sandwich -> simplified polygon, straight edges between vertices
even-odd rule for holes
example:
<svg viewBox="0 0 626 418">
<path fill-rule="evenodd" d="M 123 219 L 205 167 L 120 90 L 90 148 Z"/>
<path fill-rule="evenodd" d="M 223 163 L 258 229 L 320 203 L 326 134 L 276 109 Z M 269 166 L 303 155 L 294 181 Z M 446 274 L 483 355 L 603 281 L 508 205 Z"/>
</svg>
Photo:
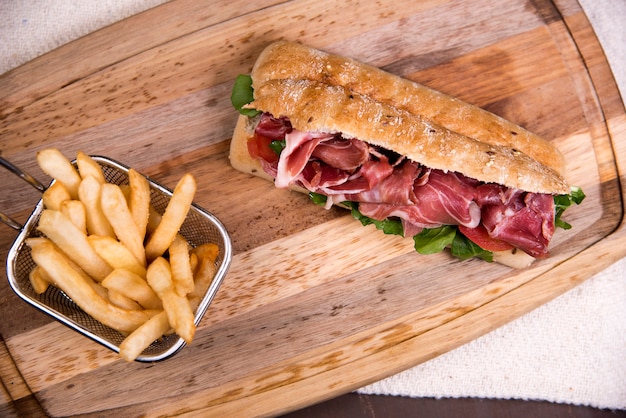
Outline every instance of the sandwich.
<svg viewBox="0 0 626 418">
<path fill-rule="evenodd" d="M 373 224 L 384 232 L 413 238 L 417 252 L 427 254 L 449 249 L 453 256 L 463 259 L 475 257 L 519 267 L 527 266 L 533 259 L 548 257 L 550 242 L 557 227 L 568 229 L 570 225 L 561 219 L 562 212 L 573 203 L 579 204 L 585 195 L 566 181 L 564 158 L 551 143 L 492 113 L 417 83 L 355 60 L 317 50 L 295 42 L 280 41 L 267 46 L 259 56 L 250 74 L 237 76 L 231 96 L 232 104 L 240 113 L 233 134 L 229 156 L 231 165 L 237 170 L 272 181 L 278 188 L 288 188 L 308 193 L 314 202 L 328 208 L 334 205 L 345 207 L 365 225 Z"/>
</svg>

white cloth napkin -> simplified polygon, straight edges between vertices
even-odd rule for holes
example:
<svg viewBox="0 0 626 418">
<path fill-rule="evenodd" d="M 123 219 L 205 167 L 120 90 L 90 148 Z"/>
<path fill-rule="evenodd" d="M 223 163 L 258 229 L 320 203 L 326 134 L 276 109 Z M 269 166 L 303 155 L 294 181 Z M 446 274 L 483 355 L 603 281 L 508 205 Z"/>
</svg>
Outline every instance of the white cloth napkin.
<svg viewBox="0 0 626 418">
<path fill-rule="evenodd" d="M 423 397 L 466 397 L 532 399 L 616 409 L 626 409 L 626 258 L 576 288 L 528 314 L 478 339 L 416 367 L 361 389 L 360 393 Z M 0 74 L 70 41 L 114 22 L 165 2 L 165 0 L 14 0 L 0 2 Z M 626 30 L 626 3 L 622 0 L 580 0 L 602 44 L 624 97 L 626 92 Z"/>
<path fill-rule="evenodd" d="M 120 20 L 166 2 L 166 0 L 3 0 L 0 3 L 0 74 L 29 61 L 66 43 Z"/>
</svg>

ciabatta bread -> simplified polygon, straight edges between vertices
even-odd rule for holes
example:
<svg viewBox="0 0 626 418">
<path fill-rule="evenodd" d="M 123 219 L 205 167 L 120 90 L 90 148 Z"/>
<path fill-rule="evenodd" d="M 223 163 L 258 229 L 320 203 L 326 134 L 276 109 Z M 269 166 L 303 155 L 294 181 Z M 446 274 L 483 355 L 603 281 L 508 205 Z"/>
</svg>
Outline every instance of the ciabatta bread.
<svg viewBox="0 0 626 418">
<path fill-rule="evenodd" d="M 295 129 L 302 131 L 338 133 L 389 149 L 431 168 L 458 172 L 480 181 L 496 183 L 534 193 L 567 194 L 571 190 L 565 179 L 563 157 L 550 143 L 516 125 L 486 111 L 413 82 L 350 59 L 328 54 L 296 43 L 278 42 L 265 49 L 259 57 L 251 73 L 254 91 L 254 100 L 249 107 L 280 117 L 288 117 Z M 259 164 L 248 155 L 246 143 L 254 131 L 254 120 L 240 115 L 232 140 L 230 154 L 231 163 L 236 169 L 270 179 Z"/>
</svg>

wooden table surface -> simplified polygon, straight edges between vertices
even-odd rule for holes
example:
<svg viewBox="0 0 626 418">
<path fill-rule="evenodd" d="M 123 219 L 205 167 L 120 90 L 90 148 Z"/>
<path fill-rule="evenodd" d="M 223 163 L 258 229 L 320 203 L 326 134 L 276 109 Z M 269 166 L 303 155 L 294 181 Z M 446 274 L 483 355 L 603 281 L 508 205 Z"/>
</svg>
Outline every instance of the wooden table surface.
<svg viewBox="0 0 626 418">
<path fill-rule="evenodd" d="M 278 415 L 340 395 L 422 362 L 476 338 L 554 298 L 624 256 L 623 199 L 626 123 L 624 108 L 608 66 L 587 19 L 574 0 L 509 1 L 495 8 L 485 0 L 369 3 L 346 9 L 331 1 L 247 2 L 236 0 L 227 5 L 209 7 L 190 0 L 175 0 L 82 38 L 0 77 L 0 154 L 39 177 L 34 157 L 38 149 L 55 146 L 71 157 L 79 150 L 120 160 L 170 187 L 185 171 L 195 174 L 200 188 L 195 202 L 219 216 L 232 236 L 235 254 L 230 272 L 199 327 L 194 343 L 169 360 L 155 364 L 125 363 L 107 349 L 67 329 L 20 301 L 3 281 L 0 295 L 2 308 L 0 374 L 3 384 L 3 412 L 38 411 L 53 416 L 152 416 L 178 414 L 222 416 L 231 412 L 241 416 Z M 524 126 L 554 142 L 566 157 L 570 181 L 584 189 L 588 200 L 566 213 L 573 230 L 557 232 L 549 257 L 520 272 L 476 260 L 457 262 L 445 254 L 424 257 L 413 253 L 410 242 L 362 227 L 341 209 L 326 211 L 308 203 L 304 195 L 273 189 L 272 185 L 234 171 L 227 162 L 227 150 L 236 115 L 229 105 L 229 91 L 236 74 L 248 72 L 263 46 L 282 37 L 368 62 L 476 104 Z M 7 174 L 0 208 L 22 222 L 40 197 Z M 5 256 L 16 234 L 0 236 L 0 252 Z"/>
</svg>

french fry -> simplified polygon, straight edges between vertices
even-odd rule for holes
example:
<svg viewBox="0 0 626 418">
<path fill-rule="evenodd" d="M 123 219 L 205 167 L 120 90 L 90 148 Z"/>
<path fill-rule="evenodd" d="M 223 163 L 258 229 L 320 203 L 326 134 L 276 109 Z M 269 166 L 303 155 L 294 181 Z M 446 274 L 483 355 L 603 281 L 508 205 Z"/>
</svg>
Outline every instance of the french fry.
<svg viewBox="0 0 626 418">
<path fill-rule="evenodd" d="M 148 266 L 147 273 L 147 279 L 148 283 L 162 300 L 164 311 L 166 312 L 169 323 L 176 333 L 188 343 L 192 342 L 195 332 L 194 316 L 189 302 L 187 298 L 178 294 L 175 289 L 172 279 L 170 265 L 163 257 L 158 257 Z"/>
<path fill-rule="evenodd" d="M 95 281 L 90 277 L 83 272 L 75 265 L 70 262 L 70 263 L 74 268 L 85 280 L 93 290 L 97 293 L 105 300 L 109 301 L 109 293 L 107 289 L 103 287 L 100 283 Z M 70 261 L 72 260 L 67 260 Z"/>
<path fill-rule="evenodd" d="M 82 151 L 78 151 L 77 154 L 76 165 L 77 163 L 79 174 L 83 180 L 88 177 L 92 177 L 97 180 L 100 184 L 104 184 L 106 181 L 103 171 L 99 164 L 88 155 Z"/>
<path fill-rule="evenodd" d="M 146 309 L 163 309 L 162 303 L 158 296 L 143 277 L 137 275 L 130 271 L 123 269 L 116 269 L 104 279 L 101 284 L 110 291 L 114 291 L 122 294 L 137 302 Z"/>
<path fill-rule="evenodd" d="M 61 251 L 65 254 L 90 276 L 98 281 L 103 280 L 112 270 L 111 266 L 102 259 L 89 244 L 86 234 L 80 230 L 64 215 L 60 212 L 47 209 L 41 213 L 37 229 L 43 233 L 53 242 L 59 247 Z"/>
<path fill-rule="evenodd" d="M 193 253 L 190 253 L 189 257 L 190 259 L 190 264 L 192 271 L 195 274 L 198 264 L 199 261 L 197 255 Z"/>
<path fill-rule="evenodd" d="M 81 181 L 81 177 L 76 169 L 68 159 L 56 148 L 49 148 L 37 152 L 36 158 L 41 169 L 48 175 L 64 185 L 72 198 L 73 199 L 78 199 L 78 187 Z"/>
<path fill-rule="evenodd" d="M 219 254 L 219 248 L 216 244 L 212 243 L 205 243 L 191 249 L 191 253 L 196 255 L 199 259 L 203 260 L 207 260 L 211 262 L 211 263 L 215 263 L 216 259 Z"/>
<path fill-rule="evenodd" d="M 87 229 L 89 233 L 94 235 L 115 237 L 115 232 L 103 212 L 101 204 L 101 183 L 95 178 L 90 176 L 82 180 L 78 190 L 79 197 L 80 201 L 84 204 L 86 211 Z"/>
<path fill-rule="evenodd" d="M 124 309 L 133 310 L 143 310 L 142 306 L 132 299 L 120 292 L 112 291 L 109 288 L 108 293 L 108 300 L 114 305 Z"/>
<path fill-rule="evenodd" d="M 129 362 L 133 361 L 153 342 L 165 334 L 170 328 L 170 326 L 167 315 L 164 311 L 159 312 L 125 338 L 119 347 L 119 353 L 122 358 Z"/>
<path fill-rule="evenodd" d="M 143 238 L 140 233 L 138 228 L 133 219 L 122 191 L 118 186 L 108 183 L 101 186 L 101 204 L 105 215 L 112 227 L 119 241 L 126 245 L 140 264 L 146 265 L 146 255 L 143 244 Z"/>
<path fill-rule="evenodd" d="M 185 174 L 178 183 L 166 208 L 161 221 L 148 240 L 145 248 L 146 258 L 152 260 L 160 256 L 166 251 L 178 232 L 186 217 L 194 197 L 197 188 L 195 178 L 190 174 Z"/>
<path fill-rule="evenodd" d="M 162 219 L 162 215 L 151 205 L 150 204 L 149 211 L 149 216 L 148 223 L 146 229 L 146 233 L 148 234 L 152 234 L 156 229 L 160 223 Z"/>
<path fill-rule="evenodd" d="M 79 274 L 83 277 L 83 278 L 93 289 L 96 292 L 104 299 L 108 299 L 108 290 L 102 286 L 81 269 L 72 259 L 66 256 L 68 264 Z M 59 247 L 46 237 L 34 237 L 28 239 L 28 243 L 31 248 L 40 243 L 45 243 L 48 245 L 52 245 L 58 252 L 63 254 Z M 53 279 L 39 266 L 38 266 L 41 270 L 41 276 L 53 286 L 57 286 Z"/>
<path fill-rule="evenodd" d="M 197 309 L 203 297 L 214 278 L 217 270 L 215 262 L 219 249 L 215 244 L 203 244 L 193 249 L 191 255 L 196 257 L 197 261 L 195 270 L 194 271 L 194 290 L 187 296 L 193 311 Z"/>
<path fill-rule="evenodd" d="M 75 226 L 82 232 L 87 233 L 86 220 L 86 211 L 84 206 L 82 202 L 78 200 L 65 200 L 61 205 L 60 212 L 70 219 Z"/>
<path fill-rule="evenodd" d="M 205 243 L 193 248 L 189 257 L 195 258 L 194 279 L 194 289 L 187 295 L 193 311 L 195 311 L 215 276 L 217 270 L 215 262 L 219 253 L 219 247 L 212 243 Z"/>
<path fill-rule="evenodd" d="M 49 209 L 56 210 L 60 210 L 61 205 L 64 201 L 71 200 L 72 198 L 66 187 L 62 183 L 55 181 L 43 192 L 42 197 L 43 202 L 45 207 Z"/>
<path fill-rule="evenodd" d="M 128 173 L 129 177 L 130 188 L 129 207 L 133 218 L 138 228 L 139 232 L 142 237 L 145 237 L 149 217 L 150 197 L 150 187 L 146 178 L 133 169 L 131 168 Z"/>
<path fill-rule="evenodd" d="M 126 184 L 120 184 L 119 187 L 122 192 L 127 203 L 127 205 L 129 204 L 130 200 L 130 196 L 131 192 L 130 185 Z"/>
<path fill-rule="evenodd" d="M 189 245 L 182 235 L 177 234 L 169 248 L 169 260 L 171 267 L 172 277 L 177 293 L 183 297 L 194 290 L 194 281 L 193 274 L 190 262 L 190 258 Z"/>
<path fill-rule="evenodd" d="M 105 260 L 113 269 L 125 269 L 145 279 L 146 273 L 146 269 L 136 258 L 124 244 L 109 236 L 103 236 L 91 235 L 87 237 L 89 242 L 99 256 Z"/>
<path fill-rule="evenodd" d="M 178 183 L 163 214 L 159 213 L 151 204 L 151 191 L 148 180 L 133 169 L 128 172 L 129 184 L 117 185 L 108 183 L 101 166 L 91 157 L 79 150 L 76 161 L 77 169 L 55 148 L 38 152 L 38 160 L 43 170 L 55 179 L 43 195 L 44 210 L 41 214 L 37 228 L 45 237 L 29 238 L 25 241 L 31 248 L 31 256 L 36 265 L 28 276 L 36 293 L 43 293 L 51 286 L 59 288 L 91 317 L 127 336 L 120 346 L 120 356 L 128 361 L 136 359 L 146 347 L 163 336 L 175 333 L 188 343 L 192 343 L 196 330 L 194 313 L 216 273 L 215 261 L 220 252 L 215 244 L 204 244 L 193 249 L 179 231 L 191 207 L 197 186 L 192 175 L 186 174 Z"/>
<path fill-rule="evenodd" d="M 35 240 L 27 239 L 26 243 L 31 247 L 31 254 L 34 261 L 48 274 L 55 284 L 65 293 L 84 311 L 98 321 L 108 326 L 123 332 L 132 332 L 148 320 L 155 311 L 137 310 L 128 310 L 117 307 L 109 302 L 94 290 L 80 273 L 71 266 L 66 256 L 62 253 L 48 240 Z"/>
<path fill-rule="evenodd" d="M 33 289 L 37 294 L 41 294 L 45 292 L 51 283 L 50 284 L 50 280 L 45 272 L 41 267 L 37 266 L 33 268 L 29 274 L 29 280 Z"/>
</svg>

